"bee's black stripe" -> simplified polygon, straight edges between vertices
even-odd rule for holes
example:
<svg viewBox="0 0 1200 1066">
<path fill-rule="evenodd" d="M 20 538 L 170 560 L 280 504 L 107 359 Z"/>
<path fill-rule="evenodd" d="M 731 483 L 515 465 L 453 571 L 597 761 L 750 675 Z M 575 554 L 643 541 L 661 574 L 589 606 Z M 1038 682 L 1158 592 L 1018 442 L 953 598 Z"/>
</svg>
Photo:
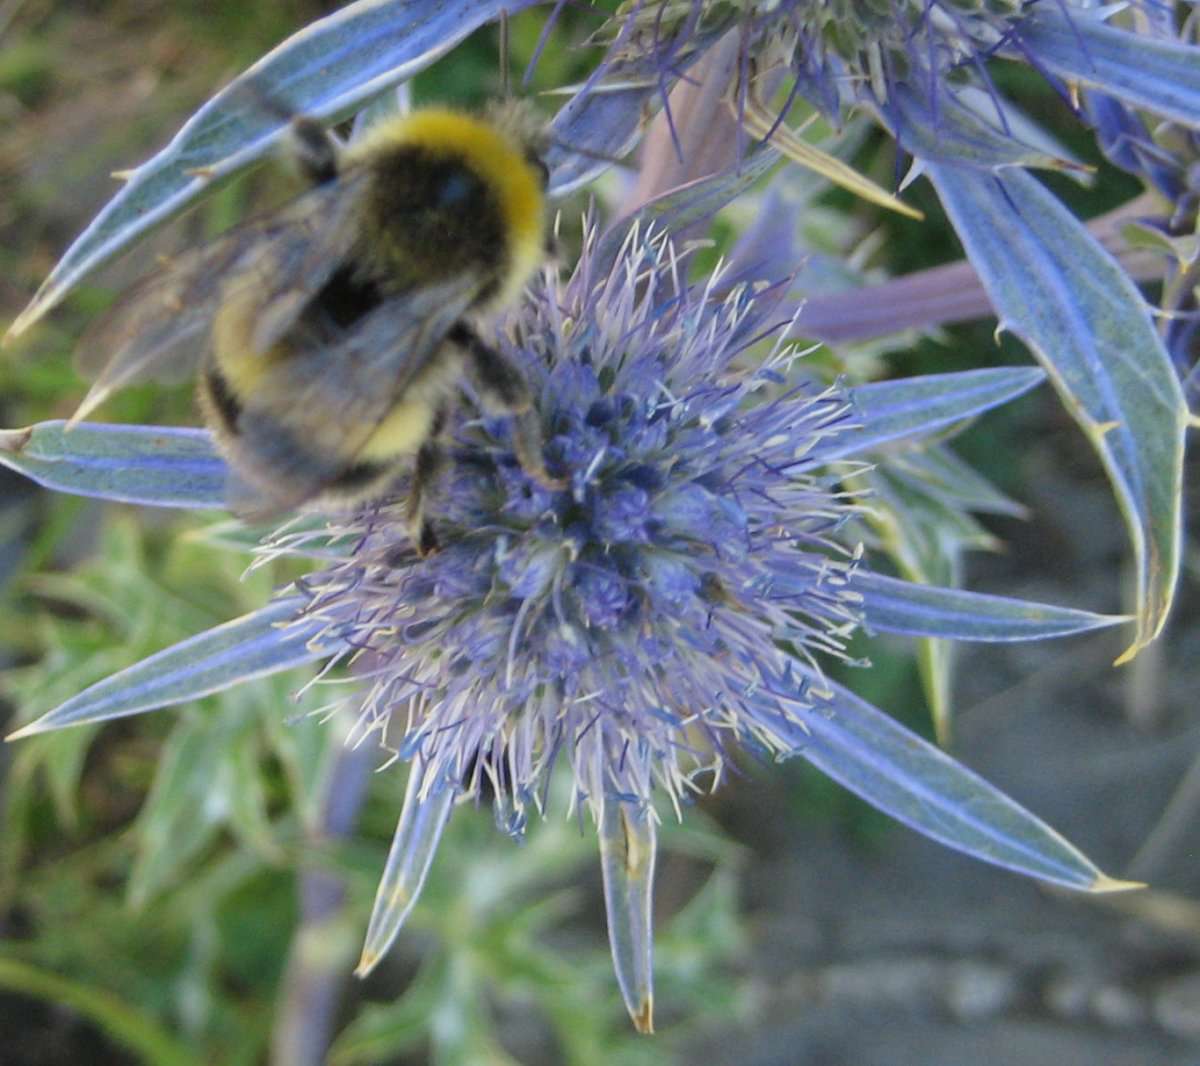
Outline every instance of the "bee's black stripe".
<svg viewBox="0 0 1200 1066">
<path fill-rule="evenodd" d="M 377 308 L 383 300 L 383 295 L 378 285 L 371 280 L 358 277 L 353 267 L 347 264 L 336 269 L 317 295 L 309 311 L 318 310 L 326 315 L 336 327 L 343 330 L 351 328 L 366 315 Z"/>
<path fill-rule="evenodd" d="M 213 411 L 219 419 L 225 432 L 232 436 L 238 433 L 237 424 L 243 410 L 242 405 L 231 389 L 227 380 L 217 366 L 209 364 L 204 373 L 204 383 Z"/>
<path fill-rule="evenodd" d="M 352 494 L 368 489 L 390 472 L 395 464 L 389 460 L 360 460 L 338 471 L 333 464 L 337 458 L 313 450 L 311 443 L 298 434 L 293 427 L 285 427 L 265 412 L 254 410 L 252 419 L 248 418 L 242 438 L 243 442 L 254 454 L 256 463 L 266 470 L 272 471 L 285 484 L 295 483 L 312 485 L 314 496 L 326 492 Z"/>
<path fill-rule="evenodd" d="M 475 381 L 484 393 L 484 401 L 509 412 L 520 411 L 529 404 L 528 390 L 523 376 L 502 354 L 482 340 L 467 323 L 460 321 L 453 326 L 446 336 L 448 340 L 462 349 L 469 357 Z"/>
<path fill-rule="evenodd" d="M 381 480 L 384 476 L 391 472 L 395 464 L 388 461 L 361 461 L 344 470 L 329 484 L 328 489 L 333 491 L 354 492 Z"/>
</svg>

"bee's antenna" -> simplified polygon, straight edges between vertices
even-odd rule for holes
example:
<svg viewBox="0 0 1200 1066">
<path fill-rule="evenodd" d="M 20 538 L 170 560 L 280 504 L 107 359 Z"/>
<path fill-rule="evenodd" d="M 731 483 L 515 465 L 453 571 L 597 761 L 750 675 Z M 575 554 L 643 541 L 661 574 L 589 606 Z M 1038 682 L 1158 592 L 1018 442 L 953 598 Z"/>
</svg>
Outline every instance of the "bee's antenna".
<svg viewBox="0 0 1200 1066">
<path fill-rule="evenodd" d="M 501 95 L 503 100 L 508 101 L 511 95 L 511 90 L 509 66 L 509 26 L 507 9 L 501 9 L 499 19 L 499 52 L 501 87 Z"/>
</svg>

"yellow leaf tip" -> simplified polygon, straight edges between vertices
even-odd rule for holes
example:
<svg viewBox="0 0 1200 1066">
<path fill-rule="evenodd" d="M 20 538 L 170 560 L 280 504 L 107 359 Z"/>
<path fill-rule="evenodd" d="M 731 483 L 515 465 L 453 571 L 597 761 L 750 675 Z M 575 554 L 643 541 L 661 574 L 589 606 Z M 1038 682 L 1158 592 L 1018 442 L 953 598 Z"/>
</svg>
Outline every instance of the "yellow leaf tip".
<svg viewBox="0 0 1200 1066">
<path fill-rule="evenodd" d="M 651 997 L 647 997 L 638 1004 L 636 1008 L 630 1011 L 631 1018 L 636 1031 L 643 1035 L 650 1035 L 654 1034 L 653 1015 L 653 1001 Z"/>
<path fill-rule="evenodd" d="M 1126 665 L 1135 658 L 1145 645 L 1144 642 L 1137 641 L 1120 654 L 1113 662 L 1113 667 L 1118 667 Z"/>
<path fill-rule="evenodd" d="M 20 429 L 0 430 L 0 451 L 15 455 L 23 450 L 33 433 L 33 427 L 26 427 Z"/>
<path fill-rule="evenodd" d="M 5 743 L 10 743 L 21 740 L 45 731 L 39 727 L 39 722 L 35 721 L 26 725 L 7 735 L 4 738 Z"/>
<path fill-rule="evenodd" d="M 43 316 L 54 304 L 36 296 L 33 301 L 12 321 L 3 337 L 3 345 L 7 346 L 25 332 Z"/>
<path fill-rule="evenodd" d="M 1101 873 L 1086 890 L 1090 894 L 1109 894 L 1144 889 L 1148 887 L 1146 883 L 1135 881 L 1127 881 L 1113 878 Z"/>
</svg>

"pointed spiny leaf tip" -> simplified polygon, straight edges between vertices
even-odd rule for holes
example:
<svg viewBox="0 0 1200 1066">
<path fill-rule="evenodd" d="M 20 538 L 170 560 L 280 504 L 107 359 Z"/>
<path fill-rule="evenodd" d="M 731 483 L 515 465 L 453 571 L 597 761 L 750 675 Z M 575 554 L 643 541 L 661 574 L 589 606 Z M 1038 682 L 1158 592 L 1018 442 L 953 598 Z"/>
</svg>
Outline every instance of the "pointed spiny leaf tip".
<svg viewBox="0 0 1200 1066">
<path fill-rule="evenodd" d="M 4 739 L 5 743 L 10 743 L 43 733 L 47 731 L 41 725 L 41 718 L 24 726 L 5 736 Z"/>
<path fill-rule="evenodd" d="M 28 443 L 34 432 L 32 426 L 20 429 L 6 430 L 0 430 L 0 452 L 5 452 L 14 455 L 20 454 Z"/>
<path fill-rule="evenodd" d="M 653 1016 L 653 1003 L 652 998 L 646 998 L 631 1014 L 631 1018 L 636 1031 L 643 1035 L 653 1035 L 654 1031 Z"/>
<path fill-rule="evenodd" d="M 1148 887 L 1144 882 L 1129 881 L 1112 878 L 1107 875 L 1102 874 L 1085 890 L 1090 894 L 1114 894 L 1144 889 Z"/>
<path fill-rule="evenodd" d="M 381 960 L 382 956 L 372 951 L 364 951 L 361 956 L 353 972 L 355 977 L 361 979 L 365 979 L 370 975 Z"/>
</svg>

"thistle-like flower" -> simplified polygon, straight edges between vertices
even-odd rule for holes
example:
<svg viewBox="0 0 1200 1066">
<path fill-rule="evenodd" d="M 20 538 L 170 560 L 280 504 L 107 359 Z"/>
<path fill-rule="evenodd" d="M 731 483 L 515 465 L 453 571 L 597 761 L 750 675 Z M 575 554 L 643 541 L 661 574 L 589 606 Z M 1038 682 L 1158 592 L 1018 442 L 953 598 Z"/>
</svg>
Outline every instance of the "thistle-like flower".
<svg viewBox="0 0 1200 1066">
<path fill-rule="evenodd" d="M 845 471 L 879 446 L 939 429 L 1037 384 L 1038 370 L 977 371 L 847 389 L 800 375 L 775 312 L 782 289 L 721 280 L 689 287 L 670 241 L 635 227 L 591 241 L 566 285 L 548 275 L 497 339 L 527 376 L 543 426 L 547 466 L 566 487 L 553 491 L 532 482 L 515 460 L 511 420 L 472 419 L 458 426 L 453 461 L 430 505 L 443 550 L 425 559 L 414 552 L 401 504 L 385 502 L 332 522 L 336 545 L 311 553 L 313 532 L 279 534 L 264 551 L 336 557 L 265 610 L 179 644 L 87 690 L 21 731 L 25 734 L 152 709 L 308 659 L 347 664 L 358 684 L 359 740 L 371 737 L 411 766 L 407 795 L 370 921 L 359 972 L 367 973 L 385 953 L 413 906 L 455 801 L 490 799 L 502 829 L 520 834 L 531 811 L 543 811 L 554 764 L 570 764 L 574 807 L 589 813 L 598 827 L 612 952 L 623 997 L 638 1029 L 652 1028 L 651 902 L 659 796 L 675 809 L 721 781 L 733 747 L 775 759 L 799 754 L 886 811 L 940 841 L 1025 873 L 1090 891 L 1120 888 L 1040 822 L 944 755 L 822 675 L 819 658 L 842 655 L 846 637 L 861 625 L 894 632 L 984 640 L 1036 639 L 1087 630 L 1119 619 L 899 581 L 870 572 L 845 534 L 861 503 L 840 488 Z M 155 502 L 211 504 L 221 489 L 194 433 L 80 426 L 68 434 L 49 424 L 0 438 L 5 461 L 55 487 Z"/>
<path fill-rule="evenodd" d="M 531 300 L 505 343 L 540 397 L 550 469 L 568 483 L 562 492 L 539 488 L 514 463 L 505 420 L 468 424 L 435 513 L 445 550 L 426 560 L 413 553 L 403 524 L 386 508 L 357 519 L 358 544 L 351 557 L 303 581 L 308 618 L 326 619 L 365 667 L 362 725 L 413 764 L 409 803 L 437 809 L 421 819 L 421 843 L 405 838 L 393 864 L 430 851 L 454 796 L 491 795 L 501 828 L 520 833 L 531 809 L 541 809 L 555 761 L 570 762 L 576 798 L 601 828 L 611 914 L 617 923 L 650 921 L 648 911 L 632 914 L 618 900 L 633 890 L 647 897 L 654 856 L 653 791 L 666 795 L 675 807 L 722 778 L 726 747 L 735 740 L 777 756 L 795 747 L 771 722 L 776 714 L 797 728 L 815 706 L 796 670 L 796 655 L 839 651 L 862 613 L 846 589 L 854 559 L 831 539 L 854 507 L 822 467 L 824 446 L 853 415 L 842 390 L 787 382 L 791 350 L 779 342 L 759 364 L 736 365 L 767 324 L 768 299 L 757 304 L 745 285 L 719 296 L 720 275 L 698 290 L 687 287 L 666 237 L 643 240 L 634 235 L 610 272 L 597 279 L 592 255 L 560 294 L 552 282 Z M 404 917 L 385 879 L 361 969 L 370 970 Z M 647 990 L 630 986 L 626 995 L 639 1026 L 650 1026 Z"/>
<path fill-rule="evenodd" d="M 692 288 L 668 239 L 641 226 L 590 239 L 568 283 L 547 275 L 495 340 L 528 377 L 556 491 L 531 482 L 516 461 L 510 420 L 470 420 L 456 427 L 452 460 L 429 504 L 442 552 L 422 559 L 411 546 L 401 504 L 387 501 L 331 520 L 329 529 L 278 534 L 263 551 L 324 559 L 320 568 L 262 610 L 187 640 L 89 688 L 20 731 L 23 735 L 165 707 L 310 660 L 349 667 L 361 741 L 375 741 L 410 766 L 407 797 L 376 899 L 359 972 L 377 964 L 411 911 L 455 802 L 490 800 L 503 831 L 522 833 L 530 813 L 545 810 L 551 770 L 564 762 L 575 782 L 572 805 L 598 825 L 612 953 L 625 1003 L 640 1030 L 652 1027 L 652 898 L 657 819 L 719 783 L 735 748 L 778 759 L 797 754 L 907 825 L 972 856 L 1083 891 L 1121 888 L 1030 813 L 821 673 L 822 655 L 838 655 L 857 627 L 927 637 L 1008 642 L 1079 633 L 1120 619 L 909 583 L 871 572 L 849 531 L 863 503 L 842 488 L 848 467 L 956 424 L 1043 381 L 1037 369 L 989 370 L 849 387 L 804 376 L 776 303 L 785 289 L 726 273 Z M 227 472 L 202 431 L 49 423 L 0 433 L 0 460 L 55 489 L 149 504 L 221 508 Z M 139 171 L 60 267 L 23 322 L 43 314 L 82 273 L 148 225 L 144 196 L 163 210 L 192 196 L 197 160 L 183 149 L 213 130 L 210 177 L 240 157 L 239 95 L 231 91 L 181 134 L 182 142 Z M 294 68 L 323 73 L 301 96 L 306 109 L 341 110 L 337 83 L 366 93 L 371 73 L 345 57 L 374 36 L 371 5 L 328 18 L 316 33 L 279 48 L 257 76 L 290 85 Z M 624 144 L 620 107 L 639 115 L 653 79 L 633 77 L 617 92 L 580 93 L 560 114 L 553 186 L 567 187 L 595 163 L 595 142 Z M 817 7 L 744 4 L 754 43 L 791 43 L 791 64 Z M 413 22 L 427 4 L 391 12 L 396 64 L 426 60 L 446 44 L 452 24 Z M 871 22 L 890 44 L 851 41 L 817 59 L 895 72 L 896 27 L 886 17 Z M 651 205 L 643 215 L 685 228 L 750 184 L 744 175 L 731 184 L 705 182 L 690 207 Z M 716 40 L 703 4 L 687 6 L 694 42 Z M 869 84 L 880 107 L 900 99 L 899 82 L 848 81 L 854 92 Z M 480 21 L 491 7 L 451 2 L 437 7 Z M 617 43 L 634 49 L 641 26 L 631 19 Z M 175 187 L 150 181 L 160 169 L 174 176 Z M 960 53 L 937 52 L 940 69 Z"/>
</svg>

